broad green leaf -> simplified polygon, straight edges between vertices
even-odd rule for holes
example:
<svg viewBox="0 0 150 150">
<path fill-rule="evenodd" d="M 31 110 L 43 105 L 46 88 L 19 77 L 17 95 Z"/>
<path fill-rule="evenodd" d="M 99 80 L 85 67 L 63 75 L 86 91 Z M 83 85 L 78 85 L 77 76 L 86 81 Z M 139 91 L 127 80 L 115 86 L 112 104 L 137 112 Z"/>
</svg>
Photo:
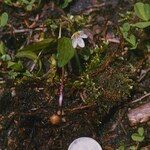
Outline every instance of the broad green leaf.
<svg viewBox="0 0 150 150">
<path fill-rule="evenodd" d="M 147 27 L 150 26 L 150 21 L 146 22 L 139 22 L 131 25 L 134 27 L 137 27 L 142 29 Z"/>
<path fill-rule="evenodd" d="M 19 49 L 19 51 L 29 51 L 38 52 L 46 48 L 53 42 L 54 42 L 54 39 L 50 38 L 49 39 L 45 39 L 42 41 L 35 43 L 34 43 L 30 45 L 28 45 L 22 49 Z"/>
<path fill-rule="evenodd" d="M 128 37 L 128 32 L 123 32 L 123 37 L 126 38 Z"/>
<path fill-rule="evenodd" d="M 144 140 L 144 136 L 139 135 L 138 133 L 133 133 L 135 134 L 132 134 L 131 138 L 133 139 L 131 140 L 138 142 L 142 142 Z"/>
<path fill-rule="evenodd" d="M 15 57 L 20 58 L 24 57 L 30 59 L 34 61 L 38 59 L 38 56 L 36 55 L 37 54 L 31 51 L 19 51 L 15 56 Z"/>
<path fill-rule="evenodd" d="M 134 47 L 136 44 L 136 38 L 132 33 L 130 36 L 130 42 Z"/>
<path fill-rule="evenodd" d="M 37 54 L 31 51 L 20 51 L 14 56 L 18 58 L 23 58 L 24 57 L 30 59 L 34 61 L 34 63 L 37 63 L 38 64 L 39 68 L 38 72 L 41 70 L 42 66 L 42 62 L 39 60 L 37 59 L 39 59 L 37 55 L 35 55 Z M 39 62 L 37 62 L 37 61 L 38 61 Z"/>
<path fill-rule="evenodd" d="M 150 4 L 146 4 L 139 2 L 134 5 L 134 10 L 137 16 L 143 20 L 148 21 L 150 18 Z"/>
<path fill-rule="evenodd" d="M 123 31 L 124 31 L 128 32 L 130 29 L 130 24 L 128 23 L 124 23 L 123 26 Z"/>
<path fill-rule="evenodd" d="M 23 67 L 21 63 L 22 62 L 14 62 L 10 61 L 7 63 L 7 67 L 12 69 L 16 71 L 20 71 Z"/>
<path fill-rule="evenodd" d="M 8 14 L 5 12 L 1 15 L 0 20 L 0 26 L 3 27 L 7 24 L 8 18 Z"/>
<path fill-rule="evenodd" d="M 139 135 L 143 136 L 144 134 L 144 128 L 143 127 L 139 127 L 138 130 Z"/>
<path fill-rule="evenodd" d="M 33 76 L 27 69 L 23 74 L 24 76 L 31 77 Z"/>
<path fill-rule="evenodd" d="M 129 38 L 125 38 L 131 45 L 135 46 L 136 44 L 136 38 L 132 33 Z"/>
<path fill-rule="evenodd" d="M 5 54 L 1 56 L 1 58 L 3 61 L 7 61 L 11 60 L 11 59 L 10 55 L 6 54 Z"/>
<path fill-rule="evenodd" d="M 72 40 L 70 38 L 64 37 L 62 39 L 61 37 L 58 41 L 58 45 L 57 49 L 58 53 L 58 66 L 61 67 L 65 66 L 70 60 L 74 55 L 75 53 L 74 47 L 73 49 L 72 44 Z"/>
<path fill-rule="evenodd" d="M 2 55 L 6 54 L 6 52 L 4 44 L 1 40 L 0 43 L 0 54 Z"/>
</svg>

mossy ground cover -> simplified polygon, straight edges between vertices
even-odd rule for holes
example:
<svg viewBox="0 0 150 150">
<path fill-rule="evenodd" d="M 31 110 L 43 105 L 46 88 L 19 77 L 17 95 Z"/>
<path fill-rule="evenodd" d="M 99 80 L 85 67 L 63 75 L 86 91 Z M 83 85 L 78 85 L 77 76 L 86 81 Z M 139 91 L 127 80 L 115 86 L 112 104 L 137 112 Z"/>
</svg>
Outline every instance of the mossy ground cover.
<svg viewBox="0 0 150 150">
<path fill-rule="evenodd" d="M 135 144 L 137 149 L 149 145 L 149 123 L 142 124 L 145 130 L 145 140 L 141 143 L 134 143 L 131 138 L 131 134 L 135 131 L 136 127 L 131 127 L 127 118 L 128 108 L 137 107 L 142 103 L 148 102 L 148 97 L 134 105 L 131 101 L 149 92 L 149 48 L 148 44 L 149 36 L 149 27 L 142 29 L 133 29 L 125 31 L 128 27 L 122 24 L 125 22 L 134 23 L 138 20 L 133 9 L 135 2 L 127 1 L 90 1 L 92 0 L 84 1 L 79 0 L 66 3 L 49 1 L 41 1 L 41 3 L 24 3 L 21 1 L 0 2 L 0 13 L 7 12 L 8 16 L 8 21 L 6 25 L 0 29 L 0 38 L 1 42 L 0 53 L 0 66 L 1 70 L 0 75 L 0 137 L 0 149 L 49 149 L 58 150 L 56 149 L 66 150 L 71 142 L 78 137 L 86 136 L 94 138 L 101 144 L 104 149 L 117 149 L 123 143 L 128 148 Z M 88 38 L 83 39 L 85 43 L 77 43 L 78 47 L 72 47 L 71 42 L 73 36 L 78 37 L 81 30 L 86 34 Z M 58 124 L 53 124 L 51 117 L 55 114 L 60 117 Z M 133 33 L 136 38 L 131 38 Z M 59 102 L 62 95 L 62 103 Z"/>
</svg>

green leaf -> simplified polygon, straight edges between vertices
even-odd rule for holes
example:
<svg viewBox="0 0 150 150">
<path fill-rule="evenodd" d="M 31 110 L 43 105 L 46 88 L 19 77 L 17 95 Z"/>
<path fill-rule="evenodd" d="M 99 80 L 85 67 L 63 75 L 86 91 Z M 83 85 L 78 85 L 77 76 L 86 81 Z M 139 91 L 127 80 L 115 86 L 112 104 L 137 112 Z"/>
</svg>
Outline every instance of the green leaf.
<svg viewBox="0 0 150 150">
<path fill-rule="evenodd" d="M 33 10 L 32 9 L 32 4 L 30 4 L 26 6 L 26 9 L 29 11 Z"/>
<path fill-rule="evenodd" d="M 9 71 L 8 74 L 9 78 L 14 79 L 20 74 L 19 72 Z"/>
<path fill-rule="evenodd" d="M 23 74 L 23 76 L 32 77 L 33 76 L 27 69 Z"/>
<path fill-rule="evenodd" d="M 20 71 L 23 67 L 21 63 L 22 62 L 14 62 L 10 61 L 7 63 L 7 67 L 12 69 L 16 71 Z"/>
<path fill-rule="evenodd" d="M 142 136 L 144 135 L 144 128 L 143 127 L 139 127 L 138 130 L 139 135 Z"/>
<path fill-rule="evenodd" d="M 45 39 L 39 42 L 35 43 L 32 44 L 27 46 L 22 49 L 19 49 L 19 51 L 31 51 L 38 52 L 46 48 L 53 42 L 54 42 L 54 39 L 50 38 L 49 39 Z"/>
<path fill-rule="evenodd" d="M 150 5 L 148 4 L 146 4 L 139 2 L 134 5 L 134 10 L 137 16 L 143 20 L 148 21 L 150 18 Z"/>
<path fill-rule="evenodd" d="M 72 40 L 70 38 L 64 37 L 62 39 L 61 37 L 58 41 L 58 45 L 57 49 L 58 53 L 58 66 L 61 67 L 65 66 L 70 60 L 74 55 L 75 54 L 75 50 L 72 46 Z"/>
<path fill-rule="evenodd" d="M 42 64 L 41 59 L 40 61 L 37 55 L 35 55 L 37 54 L 31 51 L 20 51 L 14 56 L 18 58 L 23 58 L 24 57 L 30 59 L 34 61 L 34 63 L 37 63 L 39 67 L 39 69 L 38 71 L 39 73 L 42 67 Z"/>
<path fill-rule="evenodd" d="M 135 134 L 132 134 L 131 138 L 133 139 L 131 140 L 138 142 L 142 142 L 144 139 L 145 138 L 137 133 L 133 133 Z"/>
<path fill-rule="evenodd" d="M 6 54 L 5 54 L 1 56 L 1 58 L 3 61 L 7 61 L 11 60 L 11 59 L 10 55 Z"/>
<path fill-rule="evenodd" d="M 128 37 L 128 32 L 123 32 L 123 37 L 126 38 Z"/>
<path fill-rule="evenodd" d="M 132 33 L 130 36 L 130 42 L 134 47 L 136 44 L 136 38 Z"/>
<path fill-rule="evenodd" d="M 3 42 L 1 40 L 0 43 L 0 54 L 2 55 L 6 54 L 5 46 Z"/>
<path fill-rule="evenodd" d="M 123 26 L 123 31 L 128 32 L 130 29 L 130 24 L 128 23 L 124 23 Z"/>
<path fill-rule="evenodd" d="M 136 146 L 130 146 L 130 150 L 137 150 Z"/>
<path fill-rule="evenodd" d="M 7 24 L 8 18 L 8 14 L 5 12 L 1 15 L 0 20 L 0 26 L 3 27 Z"/>
<path fill-rule="evenodd" d="M 24 57 L 30 59 L 34 61 L 38 59 L 38 56 L 36 55 L 37 54 L 31 51 L 19 51 L 15 56 L 15 57 L 20 58 Z"/>
<path fill-rule="evenodd" d="M 65 0 L 61 7 L 62 9 L 63 7 L 63 9 L 67 7 L 72 0 Z"/>
<path fill-rule="evenodd" d="M 132 33 L 129 38 L 124 38 L 133 46 L 137 45 L 136 44 L 136 38 Z"/>
<path fill-rule="evenodd" d="M 150 21 L 146 22 L 139 22 L 131 25 L 134 27 L 137 27 L 143 29 L 149 26 L 150 26 Z"/>
<path fill-rule="evenodd" d="M 117 149 L 120 150 L 125 150 L 125 146 L 123 145 L 122 145 Z"/>
</svg>

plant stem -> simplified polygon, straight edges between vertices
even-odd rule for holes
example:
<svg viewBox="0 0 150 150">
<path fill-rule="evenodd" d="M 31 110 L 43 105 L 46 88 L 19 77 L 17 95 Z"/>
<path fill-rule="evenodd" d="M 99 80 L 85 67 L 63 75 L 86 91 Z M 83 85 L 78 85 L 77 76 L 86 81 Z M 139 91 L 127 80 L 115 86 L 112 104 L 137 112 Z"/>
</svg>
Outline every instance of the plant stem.
<svg viewBox="0 0 150 150">
<path fill-rule="evenodd" d="M 79 57 L 76 50 L 75 51 L 75 57 L 77 64 L 79 68 L 79 73 L 83 72 L 82 71 L 81 63 L 80 62 Z"/>
<path fill-rule="evenodd" d="M 64 67 L 62 67 L 62 71 L 61 82 L 59 93 L 59 98 L 58 103 L 59 101 L 59 107 L 62 108 L 63 96 L 64 82 L 64 78 L 65 72 Z"/>
</svg>

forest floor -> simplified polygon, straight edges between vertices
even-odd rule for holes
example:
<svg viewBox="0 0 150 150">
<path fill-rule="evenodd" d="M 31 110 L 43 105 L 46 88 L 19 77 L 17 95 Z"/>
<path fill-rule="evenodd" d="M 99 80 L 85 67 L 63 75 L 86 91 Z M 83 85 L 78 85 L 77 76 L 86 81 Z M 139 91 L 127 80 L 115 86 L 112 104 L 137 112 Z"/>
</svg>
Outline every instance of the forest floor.
<svg viewBox="0 0 150 150">
<path fill-rule="evenodd" d="M 62 108 L 59 108 L 57 98 L 58 100 L 58 94 L 59 84 L 58 80 L 53 82 L 53 84 L 46 79 L 25 77 L 14 79 L 10 79 L 5 75 L 6 67 L 0 62 L 1 73 L 0 80 L 1 87 L 0 88 L 0 149 L 19 150 L 28 150 L 32 149 L 43 150 L 67 150 L 71 142 L 77 138 L 82 137 L 90 137 L 96 140 L 101 145 L 104 150 L 115 150 L 124 145 L 126 149 L 130 149 L 130 147 L 134 145 L 136 149 L 149 150 L 150 148 L 150 125 L 149 118 L 143 122 L 137 121 L 134 125 L 129 118 L 130 110 L 134 109 L 149 103 L 150 95 L 150 71 L 149 66 L 150 62 L 150 58 L 149 54 L 142 52 L 138 52 L 134 50 L 127 53 L 125 49 L 121 50 L 122 44 L 111 43 L 113 44 L 109 46 L 110 52 L 107 53 L 109 57 L 100 64 L 100 71 L 96 69 L 93 74 L 99 72 L 95 76 L 105 80 L 100 80 L 100 86 L 104 91 L 103 96 L 99 98 L 100 102 L 96 101 L 84 102 L 84 98 L 88 96 L 88 91 L 76 88 L 70 80 L 74 80 L 78 78 L 78 73 L 74 72 L 70 73 L 71 75 L 65 83 L 67 87 L 64 87 L 64 100 Z M 63 10 L 58 7 L 54 7 L 51 2 L 43 2 L 43 5 L 36 11 L 29 13 L 24 13 L 24 11 L 16 6 L 9 6 L 1 5 L 3 2 L 0 1 L 0 12 L 7 10 L 11 16 L 12 26 L 9 25 L 5 30 L 0 29 L 0 38 L 5 44 L 9 51 L 9 55 L 14 55 L 15 51 L 23 44 L 25 40 L 29 40 L 30 42 L 37 37 L 40 31 L 32 37 L 31 33 L 26 32 L 25 28 L 17 28 L 27 26 L 31 29 L 35 30 L 40 27 L 42 20 L 49 17 L 48 13 L 55 16 L 64 13 L 69 13 L 74 15 L 81 14 L 94 16 L 94 21 L 89 25 L 91 30 L 97 34 L 101 33 L 103 29 L 100 24 L 111 22 L 107 27 L 106 31 L 110 30 L 114 32 L 116 26 L 118 26 L 118 14 L 132 10 L 134 2 L 123 0 L 120 2 L 117 0 L 105 0 L 101 1 L 97 4 L 95 0 L 89 0 L 86 2 L 82 0 L 78 0 L 70 3 L 68 7 Z M 132 89 L 126 92 L 124 96 L 116 94 L 117 89 L 109 90 L 105 84 L 106 80 L 111 81 L 116 73 L 120 73 L 125 74 L 131 74 L 127 76 L 134 82 Z M 141 142 L 135 142 L 131 137 L 133 133 L 137 132 L 139 127 L 144 127 L 144 140 Z M 37 26 L 33 28 L 26 25 L 38 15 L 43 16 L 36 23 Z M 128 64 L 133 64 L 132 68 L 134 73 L 128 73 Z M 125 62 L 119 59 L 123 57 L 127 61 Z M 101 9 L 102 14 L 97 12 Z M 94 40 L 99 39 L 96 35 Z M 124 82 L 119 85 L 125 86 Z M 57 69 L 58 73 L 60 74 L 60 69 Z M 113 54 L 116 49 L 115 57 Z"/>
</svg>

